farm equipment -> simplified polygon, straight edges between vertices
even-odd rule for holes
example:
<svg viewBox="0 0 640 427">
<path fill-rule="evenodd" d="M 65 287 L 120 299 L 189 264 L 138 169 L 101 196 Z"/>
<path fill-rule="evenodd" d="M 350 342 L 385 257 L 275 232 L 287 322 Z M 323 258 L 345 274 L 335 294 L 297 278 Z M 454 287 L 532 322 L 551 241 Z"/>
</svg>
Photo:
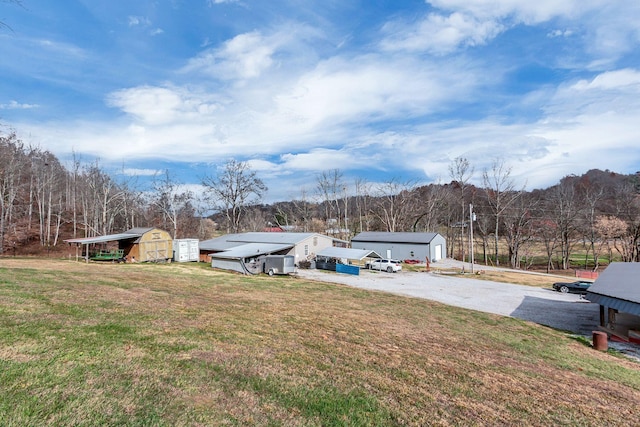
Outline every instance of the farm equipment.
<svg viewBox="0 0 640 427">
<path fill-rule="evenodd" d="M 124 249 L 112 249 L 110 250 L 100 250 L 97 254 L 93 255 L 90 259 L 94 261 L 101 261 L 124 262 Z"/>
</svg>

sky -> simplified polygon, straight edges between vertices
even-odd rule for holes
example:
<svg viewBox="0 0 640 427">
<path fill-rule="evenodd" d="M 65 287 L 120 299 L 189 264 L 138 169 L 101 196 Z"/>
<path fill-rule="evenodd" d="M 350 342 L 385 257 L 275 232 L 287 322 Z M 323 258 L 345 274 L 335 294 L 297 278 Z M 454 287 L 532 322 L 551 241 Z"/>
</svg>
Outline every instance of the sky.
<svg viewBox="0 0 640 427">
<path fill-rule="evenodd" d="M 640 2 L 625 0 L 153 0 L 57 0 L 21 0 L 21 4 L 4 0 L 0 4 L 0 133 L 15 130 L 25 143 L 51 151 L 65 163 L 75 156 L 86 163 L 97 162 L 119 180 L 136 176 L 143 181 L 167 170 L 175 181 L 196 188 L 204 176 L 212 176 L 230 159 L 247 163 L 269 188 L 264 201 L 291 200 L 314 191 L 320 173 L 339 169 L 349 193 L 358 179 L 373 185 L 387 182 L 450 183 L 450 167 L 456 158 L 467 158 L 474 172 L 470 183 L 482 185 L 482 173 L 498 160 L 510 167 L 513 180 L 529 190 L 551 186 L 563 177 L 597 168 L 626 174 L 640 171 Z"/>
</svg>

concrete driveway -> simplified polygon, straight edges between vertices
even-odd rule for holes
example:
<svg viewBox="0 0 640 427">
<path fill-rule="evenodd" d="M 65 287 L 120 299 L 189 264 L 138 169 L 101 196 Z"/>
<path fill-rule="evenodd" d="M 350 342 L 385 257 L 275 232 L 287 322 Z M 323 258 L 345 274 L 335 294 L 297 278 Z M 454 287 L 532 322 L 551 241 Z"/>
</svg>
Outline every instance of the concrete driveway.
<svg viewBox="0 0 640 427">
<path fill-rule="evenodd" d="M 517 318 L 591 337 L 592 331 L 597 330 L 599 322 L 599 305 L 589 302 L 573 294 L 563 294 L 553 290 L 520 285 L 495 282 L 424 272 L 409 272 L 391 273 L 362 270 L 360 276 L 355 276 L 319 270 L 306 270 L 300 269 L 298 273 L 300 277 L 347 285 L 360 288 L 431 300 L 454 306 Z"/>
</svg>

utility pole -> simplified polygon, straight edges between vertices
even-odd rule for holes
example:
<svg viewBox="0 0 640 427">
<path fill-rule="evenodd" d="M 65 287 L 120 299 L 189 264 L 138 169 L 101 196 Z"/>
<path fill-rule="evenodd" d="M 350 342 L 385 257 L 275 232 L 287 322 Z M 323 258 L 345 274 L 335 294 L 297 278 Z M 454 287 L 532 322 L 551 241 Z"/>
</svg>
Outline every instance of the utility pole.
<svg viewBox="0 0 640 427">
<path fill-rule="evenodd" d="M 470 221 L 469 219 L 470 227 L 470 252 L 471 270 L 472 275 L 474 272 L 474 260 L 473 239 L 473 223 L 475 220 L 475 214 L 473 211 L 473 205 L 471 204 L 469 205 L 469 209 Z"/>
</svg>

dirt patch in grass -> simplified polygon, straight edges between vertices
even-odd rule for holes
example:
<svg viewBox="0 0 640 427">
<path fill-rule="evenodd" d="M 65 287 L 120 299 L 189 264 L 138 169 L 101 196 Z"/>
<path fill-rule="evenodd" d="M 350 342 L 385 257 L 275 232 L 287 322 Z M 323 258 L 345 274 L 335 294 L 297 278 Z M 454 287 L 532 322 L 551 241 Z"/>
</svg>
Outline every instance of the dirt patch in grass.
<svg viewBox="0 0 640 427">
<path fill-rule="evenodd" d="M 216 271 L 198 264 L 128 265 L 1 259 L 0 272 L 0 394 L 7 397 L 0 404 L 0 424 L 29 425 L 41 424 L 256 425 L 414 425 L 624 425 L 640 416 L 640 364 L 605 353 L 597 352 L 557 331 L 515 319 L 460 309 L 432 302 L 287 277 L 248 277 Z"/>
</svg>

